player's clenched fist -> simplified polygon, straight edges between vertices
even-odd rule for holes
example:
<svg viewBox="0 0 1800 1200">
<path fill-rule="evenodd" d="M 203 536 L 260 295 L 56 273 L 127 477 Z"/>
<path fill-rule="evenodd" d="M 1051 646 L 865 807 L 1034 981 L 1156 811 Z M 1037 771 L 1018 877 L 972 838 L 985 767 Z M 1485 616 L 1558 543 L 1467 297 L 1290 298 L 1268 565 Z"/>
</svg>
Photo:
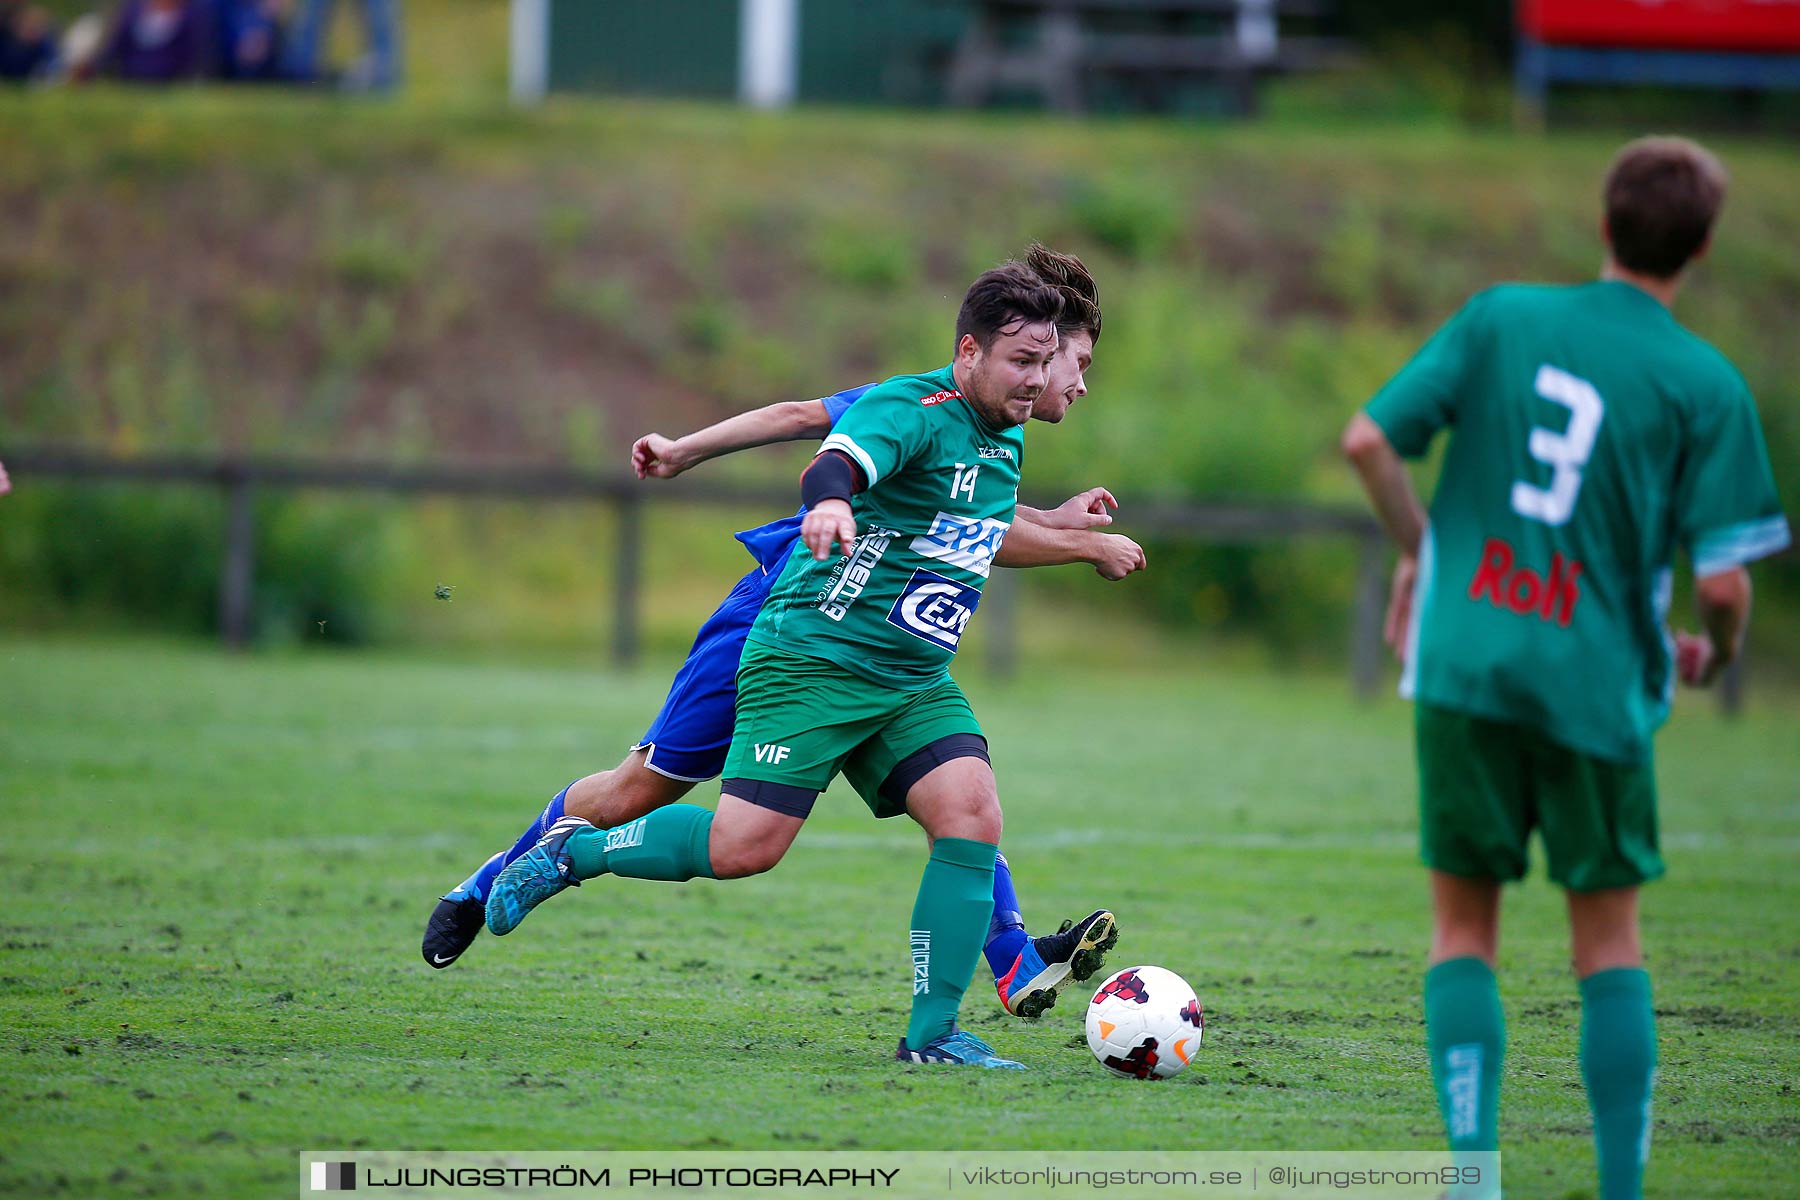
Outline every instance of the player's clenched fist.
<svg viewBox="0 0 1800 1200">
<path fill-rule="evenodd" d="M 639 438 L 632 447 L 632 467 L 637 478 L 674 478 L 694 464 L 694 459 L 682 453 L 678 441 L 653 433 Z"/>
<path fill-rule="evenodd" d="M 1677 668 L 1680 679 L 1690 686 L 1703 687 L 1711 685 L 1719 674 L 1719 660 L 1710 637 L 1678 631 L 1674 634 Z"/>
<path fill-rule="evenodd" d="M 823 561 L 829 558 L 833 544 L 841 544 L 846 555 L 852 553 L 856 536 L 856 523 L 849 503 L 840 499 L 827 499 L 820 501 L 808 510 L 801 527 L 801 539 L 817 560 Z"/>
<path fill-rule="evenodd" d="M 1098 535 L 1100 548 L 1092 560 L 1097 572 L 1108 581 L 1119 581 L 1135 571 L 1144 569 L 1147 564 L 1145 552 L 1139 544 L 1124 535 L 1105 534 Z"/>
</svg>

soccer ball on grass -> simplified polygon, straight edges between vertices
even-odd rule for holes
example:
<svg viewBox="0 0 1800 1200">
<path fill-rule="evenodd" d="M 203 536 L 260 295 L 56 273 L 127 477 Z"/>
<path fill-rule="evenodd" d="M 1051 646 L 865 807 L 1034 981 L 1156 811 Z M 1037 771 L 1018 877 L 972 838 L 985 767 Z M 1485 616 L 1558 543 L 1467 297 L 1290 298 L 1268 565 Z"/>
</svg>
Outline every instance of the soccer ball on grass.
<svg viewBox="0 0 1800 1200">
<path fill-rule="evenodd" d="M 1086 1035 L 1089 1048 L 1104 1067 L 1117 1074 L 1140 1079 L 1165 1079 L 1180 1073 L 1190 1063 L 1202 1040 L 1202 1010 L 1193 989 L 1179 976 L 1163 967 L 1141 966 L 1124 969 L 1109 977 L 1094 995 L 1086 1014 Z"/>
</svg>

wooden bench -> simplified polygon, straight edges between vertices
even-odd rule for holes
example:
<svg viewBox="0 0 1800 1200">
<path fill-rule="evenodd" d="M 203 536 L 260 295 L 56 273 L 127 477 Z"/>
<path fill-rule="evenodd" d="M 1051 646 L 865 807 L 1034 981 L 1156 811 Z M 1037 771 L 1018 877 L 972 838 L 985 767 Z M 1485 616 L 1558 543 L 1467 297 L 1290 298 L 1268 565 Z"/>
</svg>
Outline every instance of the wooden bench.
<svg viewBox="0 0 1800 1200">
<path fill-rule="evenodd" d="M 1281 36 L 1280 18 L 1315 18 L 1329 11 L 1329 0 L 961 0 L 973 11 L 953 53 L 948 80 L 948 98 L 957 105 L 980 106 L 1007 92 L 1031 94 L 1059 113 L 1084 111 L 1094 82 L 1104 78 L 1120 81 L 1137 93 L 1147 108 L 1167 109 L 1180 84 L 1199 79 L 1223 85 L 1232 112 L 1254 113 L 1256 79 L 1278 71 L 1315 69 L 1345 58 L 1342 42 L 1315 36 Z"/>
</svg>

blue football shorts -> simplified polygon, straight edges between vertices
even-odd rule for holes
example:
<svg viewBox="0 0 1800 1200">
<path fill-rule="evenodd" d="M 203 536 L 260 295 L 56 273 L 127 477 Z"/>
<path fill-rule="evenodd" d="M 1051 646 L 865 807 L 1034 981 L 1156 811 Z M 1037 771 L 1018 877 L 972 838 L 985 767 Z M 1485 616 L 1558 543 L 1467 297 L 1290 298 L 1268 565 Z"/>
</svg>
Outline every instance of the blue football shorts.
<svg viewBox="0 0 1800 1200">
<path fill-rule="evenodd" d="M 733 735 L 736 695 L 736 675 L 748 634 L 780 573 L 757 567 L 743 577 L 701 627 L 687 657 L 677 673 L 662 709 L 633 750 L 646 750 L 646 766 L 660 774 L 681 781 L 700 782 L 720 775 Z"/>
</svg>

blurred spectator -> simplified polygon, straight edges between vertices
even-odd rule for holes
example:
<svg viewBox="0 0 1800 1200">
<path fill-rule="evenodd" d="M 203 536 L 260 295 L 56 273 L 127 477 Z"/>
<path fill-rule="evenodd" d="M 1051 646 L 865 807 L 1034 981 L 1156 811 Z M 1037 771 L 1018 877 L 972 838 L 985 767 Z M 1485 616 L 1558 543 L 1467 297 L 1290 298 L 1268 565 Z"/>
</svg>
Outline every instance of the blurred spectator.
<svg viewBox="0 0 1800 1200">
<path fill-rule="evenodd" d="M 3 464 L 0 464 L 0 496 L 7 494 L 11 489 L 10 481 L 4 468 Z"/>
<path fill-rule="evenodd" d="M 91 75 L 99 57 L 108 42 L 110 22 L 106 16 L 90 11 L 71 22 L 63 35 L 60 50 L 59 73 L 75 79 L 85 79 Z"/>
<path fill-rule="evenodd" d="M 127 0 L 117 12 L 106 43 L 97 61 L 83 74 L 96 72 L 136 82 L 168 82 L 197 78 L 207 73 L 215 60 L 217 33 L 216 11 L 208 0 Z"/>
<path fill-rule="evenodd" d="M 219 74 L 222 79 L 242 81 L 272 81 L 285 78 L 283 20 L 288 6 L 286 0 L 222 0 L 219 16 Z"/>
<path fill-rule="evenodd" d="M 0 80 L 21 81 L 47 78 L 54 73 L 57 63 L 56 32 L 53 22 L 45 10 L 22 0 L 0 0 Z"/>
<path fill-rule="evenodd" d="M 356 90 L 387 90 L 399 84 L 401 75 L 400 20 L 399 0 L 358 0 L 367 48 L 365 54 L 338 79 L 344 87 Z M 291 78 L 302 80 L 323 78 L 320 61 L 321 51 L 335 6 L 335 0 L 298 0 L 298 7 L 288 41 L 285 62 L 286 73 Z"/>
</svg>

